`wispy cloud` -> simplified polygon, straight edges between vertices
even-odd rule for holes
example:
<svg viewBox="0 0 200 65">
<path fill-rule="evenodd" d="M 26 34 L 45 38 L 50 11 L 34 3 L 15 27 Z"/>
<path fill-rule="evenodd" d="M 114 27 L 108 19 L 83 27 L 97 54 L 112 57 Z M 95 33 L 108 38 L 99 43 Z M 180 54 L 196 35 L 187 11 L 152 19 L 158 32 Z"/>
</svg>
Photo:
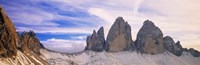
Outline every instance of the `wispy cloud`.
<svg viewBox="0 0 200 65">
<path fill-rule="evenodd" d="M 22 27 L 17 27 L 17 31 L 21 32 L 29 30 L 32 30 L 37 33 L 45 33 L 49 34 L 47 33 L 54 34 L 79 34 L 83 33 L 87 34 L 91 33 L 92 29 L 89 27 L 71 27 L 73 28 L 67 27 L 63 27 L 65 28 L 59 27 L 49 27 L 51 28 L 47 27 L 36 27 L 32 28 Z"/>
<path fill-rule="evenodd" d="M 127 5 L 125 6 L 128 7 L 130 8 L 126 9 L 120 9 L 120 8 L 124 7 L 122 3 L 126 3 L 126 1 L 122 1 L 119 3 L 123 6 L 119 6 L 117 3 L 116 6 L 120 10 L 116 10 L 116 8 L 113 8 L 107 9 L 107 6 L 104 5 L 100 7 L 93 7 L 89 9 L 89 11 L 90 13 L 99 17 L 109 24 L 105 24 L 106 28 L 105 27 L 106 31 L 105 32 L 107 33 L 111 24 L 117 16 L 123 16 L 125 20 L 127 20 L 132 27 L 132 36 L 134 40 L 138 31 L 142 25 L 143 21 L 147 19 L 149 19 L 153 21 L 157 26 L 161 28 L 164 34 L 164 35 L 168 35 L 172 36 L 175 40 L 180 40 L 183 45 L 183 47 L 193 47 L 199 49 L 200 49 L 200 45 L 198 37 L 200 30 L 199 32 L 200 26 L 199 28 L 200 22 L 199 23 L 200 11 L 200 5 L 197 3 L 200 3 L 200 1 L 198 0 L 143 0 L 137 1 L 137 0 L 134 2 L 130 2 L 135 6 Z M 129 9 L 133 9 L 134 10 L 129 10 Z M 193 39 L 188 39 L 188 38 L 192 38 Z M 185 5 L 186 3 L 187 5 L 187 6 Z"/>
</svg>

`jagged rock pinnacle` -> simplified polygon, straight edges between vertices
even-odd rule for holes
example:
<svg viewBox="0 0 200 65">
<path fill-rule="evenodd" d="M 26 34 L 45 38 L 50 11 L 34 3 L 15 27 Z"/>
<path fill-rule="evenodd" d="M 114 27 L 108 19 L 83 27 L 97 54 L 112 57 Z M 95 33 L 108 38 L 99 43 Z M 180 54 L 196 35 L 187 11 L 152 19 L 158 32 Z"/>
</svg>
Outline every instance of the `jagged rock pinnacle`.
<svg viewBox="0 0 200 65">
<path fill-rule="evenodd" d="M 98 30 L 97 34 L 95 30 L 94 30 L 92 35 L 87 36 L 87 37 L 86 41 L 87 45 L 85 48 L 85 50 L 89 50 L 96 51 L 98 52 L 103 51 L 105 46 L 104 47 L 105 43 L 104 32 L 104 28 L 102 27 Z"/>
<path fill-rule="evenodd" d="M 116 52 L 119 51 L 129 50 L 131 47 L 132 40 L 131 33 L 131 29 L 130 25 L 126 22 L 124 20 L 122 17 L 118 17 L 115 21 L 113 25 L 111 27 L 108 34 L 106 42 L 106 51 Z"/>
<path fill-rule="evenodd" d="M 141 52 L 144 53 L 152 54 L 156 54 L 164 52 L 163 41 L 163 34 L 161 30 L 157 27 L 156 27 L 152 21 L 146 20 L 143 24 L 142 28 L 140 29 L 137 35 L 137 38 L 135 44 L 136 50 Z"/>
</svg>

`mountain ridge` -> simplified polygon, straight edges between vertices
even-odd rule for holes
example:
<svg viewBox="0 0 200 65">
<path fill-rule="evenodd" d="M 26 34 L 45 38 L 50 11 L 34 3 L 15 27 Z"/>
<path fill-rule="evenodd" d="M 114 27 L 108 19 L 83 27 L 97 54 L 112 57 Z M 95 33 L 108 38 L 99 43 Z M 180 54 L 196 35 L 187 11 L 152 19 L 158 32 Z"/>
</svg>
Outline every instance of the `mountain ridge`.
<svg viewBox="0 0 200 65">
<path fill-rule="evenodd" d="M 177 40 L 176 44 L 170 36 L 167 36 L 163 37 L 164 34 L 162 32 L 152 21 L 148 20 L 144 21 L 143 25 L 139 31 L 137 35 L 137 37 L 135 41 L 133 41 L 131 37 L 128 36 L 131 36 L 131 28 L 127 22 L 127 21 L 124 20 L 123 17 L 117 17 L 114 23 L 111 27 L 107 36 L 106 42 L 101 42 L 97 44 L 105 48 L 100 49 L 102 50 L 100 51 L 104 50 L 108 52 L 111 51 L 112 52 L 128 51 L 128 50 L 132 51 L 136 51 L 142 53 L 153 54 L 159 54 L 165 52 L 163 51 L 168 51 L 177 56 L 179 56 L 181 55 L 183 51 L 191 53 L 194 57 L 198 57 L 200 56 L 200 52 L 192 48 L 188 49 L 186 48 L 182 48 L 182 47 L 179 40 L 178 42 Z M 89 43 L 87 42 L 86 48 L 90 44 L 90 45 L 94 45 L 96 44 L 95 42 L 99 40 L 96 40 L 96 37 L 92 37 L 94 38 L 90 41 L 94 41 Z M 119 40 L 117 37 L 121 35 L 121 34 L 125 34 L 127 36 L 121 36 Z M 115 40 L 117 39 L 117 42 L 115 41 L 116 42 L 111 44 L 113 45 L 110 45 L 113 39 L 114 40 Z M 130 47 L 126 47 L 127 43 L 123 43 L 125 42 L 129 42 L 128 45 L 128 46 L 132 46 Z M 112 46 L 117 48 L 114 49 L 110 50 L 110 46 L 112 49 Z M 85 49 L 86 50 L 90 50 L 95 51 L 97 50 L 91 49 Z M 94 31 L 92 35 L 95 35 Z M 111 41 L 109 42 L 107 41 L 111 39 Z M 86 40 L 88 41 L 89 39 L 87 38 Z M 104 26 L 100 27 L 103 28 L 103 27 Z M 102 33 L 103 35 L 105 34 L 103 33 Z M 90 34 L 89 36 L 91 36 Z M 117 51 L 115 50 L 117 49 Z M 97 52 L 99 52 L 98 50 Z M 93 46 L 94 47 L 96 46 Z"/>
<path fill-rule="evenodd" d="M 46 49 L 39 40 L 36 35 L 33 31 L 18 32 L 17 33 L 14 25 L 4 11 L 2 7 L 0 7 L 0 61 L 0 65 L 51 65 L 49 64 L 56 65 L 162 65 L 169 65 L 167 64 L 176 65 L 196 65 L 200 64 L 198 60 L 200 60 L 199 55 L 200 57 L 200 52 L 192 48 L 188 49 L 182 47 L 180 43 L 180 41 L 174 42 L 172 38 L 169 36 L 163 37 L 162 31 L 156 26 L 155 26 L 153 22 L 146 20 L 137 35 L 137 40 L 139 39 L 140 40 L 134 42 L 131 37 L 131 28 L 127 21 L 125 23 L 125 21 L 122 17 L 118 17 L 110 29 L 106 40 L 105 41 L 104 34 L 104 28 L 102 27 L 101 26 L 97 33 L 95 30 L 94 30 L 92 35 L 89 35 L 86 40 L 87 45 L 84 51 L 77 53 L 73 53 L 71 54 L 56 52 Z"/>
</svg>

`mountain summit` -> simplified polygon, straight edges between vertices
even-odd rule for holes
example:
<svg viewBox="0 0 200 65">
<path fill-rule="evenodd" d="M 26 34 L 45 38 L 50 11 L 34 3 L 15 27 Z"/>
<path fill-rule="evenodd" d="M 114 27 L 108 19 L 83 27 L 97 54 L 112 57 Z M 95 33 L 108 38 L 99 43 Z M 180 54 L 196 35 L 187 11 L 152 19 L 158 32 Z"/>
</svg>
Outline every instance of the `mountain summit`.
<svg viewBox="0 0 200 65">
<path fill-rule="evenodd" d="M 119 51 L 130 50 L 132 41 L 131 32 L 131 28 L 129 24 L 128 23 L 127 21 L 126 23 L 122 17 L 118 17 L 115 21 L 113 25 L 111 27 L 108 33 L 106 41 L 106 51 L 117 52 Z"/>
<path fill-rule="evenodd" d="M 162 53 L 164 52 L 163 39 L 163 34 L 161 30 L 156 26 L 154 24 L 152 21 L 146 20 L 146 22 L 145 20 L 141 29 L 140 29 L 137 35 L 137 38 L 135 44 L 136 50 L 137 50 L 143 53 L 143 52 L 146 53 L 155 54 Z"/>
</svg>

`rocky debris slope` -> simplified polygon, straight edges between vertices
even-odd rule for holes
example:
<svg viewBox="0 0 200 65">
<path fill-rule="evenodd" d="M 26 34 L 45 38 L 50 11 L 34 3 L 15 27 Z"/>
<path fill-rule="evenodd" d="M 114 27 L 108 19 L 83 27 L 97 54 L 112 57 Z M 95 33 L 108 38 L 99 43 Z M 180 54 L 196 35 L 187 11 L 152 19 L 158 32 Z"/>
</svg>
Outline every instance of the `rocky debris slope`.
<svg viewBox="0 0 200 65">
<path fill-rule="evenodd" d="M 165 36 L 163 39 L 164 41 L 164 45 L 165 49 L 174 54 L 178 56 L 180 56 L 182 53 L 183 52 L 182 47 L 180 44 L 180 42 L 178 41 L 175 43 L 173 39 L 169 36 Z"/>
<path fill-rule="evenodd" d="M 163 41 L 163 34 L 161 30 L 156 26 L 154 24 L 152 21 L 146 20 L 143 24 L 142 28 L 140 29 L 137 35 L 137 40 L 136 38 L 135 44 L 136 50 L 137 50 L 143 53 L 155 54 L 162 53 L 164 52 Z"/>
<path fill-rule="evenodd" d="M 129 50 L 131 47 L 132 40 L 131 33 L 131 29 L 130 25 L 126 22 L 124 20 L 122 17 L 118 17 L 115 21 L 113 25 L 111 27 L 108 33 L 106 41 L 106 51 L 116 52 L 119 51 Z"/>
<path fill-rule="evenodd" d="M 42 48 L 44 48 L 42 44 L 40 42 L 35 35 L 35 33 L 31 31 L 32 32 L 25 32 L 19 36 L 18 35 L 17 33 L 14 25 L 4 11 L 0 5 L 0 65 L 50 65 L 47 62 L 40 57 L 40 52 L 38 51 Z M 20 40 L 19 38 L 20 36 Z M 22 53 L 23 52 L 25 53 Z"/>
<path fill-rule="evenodd" d="M 16 48 L 18 40 L 18 36 L 16 32 L 16 30 L 13 23 L 11 21 L 4 11 L 0 5 L 0 57 L 9 57 L 16 56 L 17 52 L 17 46 Z"/>
<path fill-rule="evenodd" d="M 0 65 L 48 65 L 50 64 L 45 61 L 47 60 L 45 60 L 39 56 L 37 55 L 32 54 L 22 53 L 21 51 L 17 50 L 17 53 L 15 58 L 0 58 Z"/>
<path fill-rule="evenodd" d="M 87 37 L 86 41 L 87 45 L 85 48 L 85 50 L 91 50 L 99 52 L 99 51 L 103 51 L 105 46 L 105 42 L 104 33 L 104 29 L 102 26 L 98 31 L 97 33 L 95 30 L 94 30 L 92 35 L 87 36 Z"/>
<path fill-rule="evenodd" d="M 183 55 L 178 57 L 171 53 L 167 51 L 166 52 L 154 55 L 145 54 L 141 54 L 136 52 L 128 51 L 124 51 L 112 53 L 110 53 L 103 51 L 101 52 L 85 51 L 81 53 L 75 54 L 64 54 L 53 52 L 52 52 L 45 50 L 41 50 L 41 54 L 43 54 L 45 59 L 51 64 L 54 65 L 199 65 L 200 63 L 199 61 L 200 59 L 199 57 L 193 57 L 190 53 L 184 52 L 183 51 Z"/>
<path fill-rule="evenodd" d="M 40 42 L 38 38 L 37 38 L 35 33 L 32 31 L 28 31 L 30 32 L 25 32 L 19 33 L 20 42 L 18 48 L 19 46 L 19 49 L 23 52 L 27 52 L 28 53 L 32 52 L 39 55 L 40 54 L 39 50 L 42 48 L 44 48 L 44 47 Z"/>
</svg>

